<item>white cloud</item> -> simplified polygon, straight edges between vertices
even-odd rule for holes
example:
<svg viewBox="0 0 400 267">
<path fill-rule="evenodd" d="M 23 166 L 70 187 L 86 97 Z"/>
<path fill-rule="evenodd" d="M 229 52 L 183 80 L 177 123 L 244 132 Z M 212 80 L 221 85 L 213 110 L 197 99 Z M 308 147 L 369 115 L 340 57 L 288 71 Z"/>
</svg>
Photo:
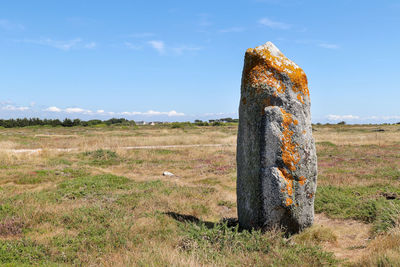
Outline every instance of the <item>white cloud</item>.
<svg viewBox="0 0 400 267">
<path fill-rule="evenodd" d="M 268 18 L 263 18 L 259 20 L 259 22 L 260 24 L 268 27 L 274 29 L 287 30 L 291 28 L 292 26 L 289 24 L 284 23 L 282 22 L 274 21 Z"/>
<path fill-rule="evenodd" d="M 91 114 L 92 112 L 93 111 L 83 109 L 81 108 L 75 107 L 77 108 L 66 108 L 64 111 L 67 113 L 76 113 L 87 114 Z"/>
<path fill-rule="evenodd" d="M 159 52 L 161 54 L 163 54 L 165 51 L 165 45 L 163 41 L 151 40 L 153 41 L 148 41 L 148 44 L 153 48 Z"/>
<path fill-rule="evenodd" d="M 52 106 L 47 108 L 43 111 L 55 112 L 59 112 L 63 111 L 59 108 L 55 106 Z"/>
<path fill-rule="evenodd" d="M 61 112 L 71 114 L 75 114 L 73 113 L 80 114 L 93 114 L 93 111 L 77 107 L 69 108 L 62 109 L 55 106 L 51 106 L 43 110 L 43 111 L 52 112 L 60 113 Z"/>
<path fill-rule="evenodd" d="M 21 24 L 19 24 L 13 23 L 8 20 L 4 19 L 0 19 L 0 28 L 1 28 L 5 30 L 23 30 L 26 28 Z"/>
<path fill-rule="evenodd" d="M 230 27 L 232 28 L 222 29 L 218 31 L 221 33 L 231 33 L 236 32 L 234 33 L 241 32 L 245 31 L 245 28 L 243 27 Z"/>
<path fill-rule="evenodd" d="M 68 51 L 72 49 L 80 49 L 82 48 L 87 49 L 91 49 L 95 48 L 97 44 L 95 42 L 91 42 L 85 43 L 81 38 L 77 38 L 69 40 L 56 40 L 49 38 L 42 38 L 40 39 L 28 39 L 22 40 L 22 42 L 40 45 L 47 46 L 66 51 Z"/>
<path fill-rule="evenodd" d="M 318 44 L 318 46 L 323 48 L 330 49 L 339 49 L 340 47 L 340 46 L 336 44 L 326 43 L 322 43 Z"/>
<path fill-rule="evenodd" d="M 5 105 L 7 106 L 3 106 L 2 109 L 2 110 L 13 111 L 25 111 L 30 109 L 29 107 L 19 106 L 9 105 Z"/>
<path fill-rule="evenodd" d="M 370 116 L 365 118 L 365 119 L 370 120 L 400 120 L 400 115 L 392 115 L 390 116 Z"/>
<path fill-rule="evenodd" d="M 337 121 L 340 120 L 356 120 L 360 119 L 360 117 L 355 115 L 328 115 L 327 118 L 329 120 Z"/>
<path fill-rule="evenodd" d="M 95 115 L 118 115 L 133 116 L 137 115 L 148 116 L 167 116 L 172 117 L 181 116 L 185 116 L 185 114 L 173 110 L 165 112 L 150 110 L 146 112 L 113 112 L 111 111 L 107 112 L 104 110 L 98 110 L 94 112 L 90 110 L 77 107 L 69 108 L 62 109 L 54 106 L 44 109 L 43 111 L 60 113 L 61 112 L 69 114 L 74 114 Z"/>
<path fill-rule="evenodd" d="M 166 112 L 154 111 L 155 110 L 150 110 L 146 112 L 123 112 L 119 114 L 124 115 L 132 116 L 136 115 L 151 116 L 160 116 L 164 115 L 171 117 L 181 116 L 185 116 L 185 114 L 183 113 L 178 112 L 174 110 Z"/>
<path fill-rule="evenodd" d="M 185 114 L 184 113 L 180 113 L 173 110 L 171 111 L 170 111 L 166 114 L 171 117 L 172 116 L 184 116 Z"/>
</svg>

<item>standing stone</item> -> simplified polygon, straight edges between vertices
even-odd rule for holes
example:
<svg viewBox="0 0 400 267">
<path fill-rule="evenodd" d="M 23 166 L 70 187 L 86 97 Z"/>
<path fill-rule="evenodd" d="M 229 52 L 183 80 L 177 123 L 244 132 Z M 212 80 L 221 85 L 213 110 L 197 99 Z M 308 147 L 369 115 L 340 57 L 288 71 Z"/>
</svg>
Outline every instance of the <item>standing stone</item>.
<svg viewBox="0 0 400 267">
<path fill-rule="evenodd" d="M 246 51 L 242 77 L 241 96 L 239 111 L 239 127 L 237 145 L 237 196 L 239 225 L 245 229 L 266 229 L 276 226 L 285 228 L 290 233 L 298 232 L 312 224 L 314 216 L 314 200 L 317 178 L 317 160 L 314 140 L 312 134 L 310 107 L 310 99 L 306 74 L 302 69 L 284 56 L 274 44 L 268 42 L 263 45 Z"/>
</svg>

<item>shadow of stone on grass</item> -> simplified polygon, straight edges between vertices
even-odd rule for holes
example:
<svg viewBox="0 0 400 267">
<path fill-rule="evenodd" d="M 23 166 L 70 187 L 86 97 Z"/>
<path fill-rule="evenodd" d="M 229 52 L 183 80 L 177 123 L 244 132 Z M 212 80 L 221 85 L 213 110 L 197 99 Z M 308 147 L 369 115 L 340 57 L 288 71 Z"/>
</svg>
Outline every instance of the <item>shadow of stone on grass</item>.
<svg viewBox="0 0 400 267">
<path fill-rule="evenodd" d="M 234 228 L 238 226 L 238 222 L 237 218 L 223 218 L 220 222 L 216 223 L 207 221 L 203 221 L 196 217 L 192 215 L 178 214 L 180 213 L 172 212 L 164 212 L 163 214 L 167 215 L 179 222 L 186 223 L 190 222 L 199 225 L 204 225 L 209 229 L 215 228 L 217 226 L 221 225 L 226 224 L 228 228 Z"/>
</svg>

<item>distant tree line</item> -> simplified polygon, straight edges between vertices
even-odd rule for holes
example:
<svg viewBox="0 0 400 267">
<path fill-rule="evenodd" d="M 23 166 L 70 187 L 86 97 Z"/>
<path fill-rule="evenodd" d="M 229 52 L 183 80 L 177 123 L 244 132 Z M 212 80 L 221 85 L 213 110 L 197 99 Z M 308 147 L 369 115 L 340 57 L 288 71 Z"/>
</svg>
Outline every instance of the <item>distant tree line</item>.
<svg viewBox="0 0 400 267">
<path fill-rule="evenodd" d="M 27 118 L 19 119 L 10 119 L 6 120 L 4 119 L 0 119 L 0 127 L 9 128 L 19 127 L 36 126 L 43 126 L 62 127 L 85 126 L 83 127 L 89 126 L 93 126 L 102 124 L 107 125 L 114 125 L 112 124 L 135 126 L 135 121 L 122 118 L 114 118 L 107 120 L 92 120 L 86 121 L 78 119 L 71 119 L 67 118 L 62 121 L 58 119 L 51 119 Z"/>
<path fill-rule="evenodd" d="M 220 126 L 225 124 L 223 123 L 238 123 L 239 121 L 238 119 L 226 118 L 222 118 L 220 119 L 210 120 L 207 122 L 208 121 L 196 120 L 195 119 L 194 124 L 198 126 Z"/>
<path fill-rule="evenodd" d="M 134 120 L 129 120 L 122 118 L 114 118 L 106 120 L 88 120 L 88 121 L 77 119 L 71 119 L 67 118 L 63 120 L 55 119 L 26 118 L 19 118 L 17 119 L 0 119 L 0 127 L 9 128 L 21 127 L 36 126 L 64 127 L 84 126 L 82 127 L 101 125 L 116 125 L 131 126 L 135 126 L 136 124 Z M 225 118 L 220 118 L 222 119 L 217 119 L 205 121 L 199 120 L 195 120 L 194 123 L 190 122 L 183 122 L 163 123 L 159 123 L 168 127 L 179 128 L 187 126 L 221 126 L 226 125 L 230 123 L 237 123 L 239 119 Z"/>
</svg>

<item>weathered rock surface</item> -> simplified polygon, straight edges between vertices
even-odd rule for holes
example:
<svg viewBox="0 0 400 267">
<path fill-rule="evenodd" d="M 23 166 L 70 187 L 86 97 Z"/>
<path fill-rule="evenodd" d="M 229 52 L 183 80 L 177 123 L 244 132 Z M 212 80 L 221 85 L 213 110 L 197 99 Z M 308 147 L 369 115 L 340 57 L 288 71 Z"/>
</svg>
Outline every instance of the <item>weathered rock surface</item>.
<svg viewBox="0 0 400 267">
<path fill-rule="evenodd" d="M 276 226 L 284 227 L 288 232 L 297 232 L 313 224 L 314 215 L 314 197 L 316 189 L 317 173 L 317 160 L 314 140 L 312 134 L 309 93 L 306 75 L 302 69 L 283 55 L 270 41 L 263 45 L 246 51 L 242 80 L 239 113 L 239 127 L 237 147 L 237 189 L 238 217 L 240 226 L 244 228 L 257 228 L 266 229 Z"/>
</svg>

